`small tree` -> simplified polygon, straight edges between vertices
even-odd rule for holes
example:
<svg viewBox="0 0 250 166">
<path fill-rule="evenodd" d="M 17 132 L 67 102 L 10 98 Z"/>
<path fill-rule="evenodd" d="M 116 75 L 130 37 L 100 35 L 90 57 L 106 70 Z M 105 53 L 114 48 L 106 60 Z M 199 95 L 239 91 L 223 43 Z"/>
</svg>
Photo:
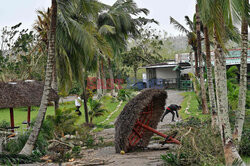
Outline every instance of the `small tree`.
<svg viewBox="0 0 250 166">
<path fill-rule="evenodd" d="M 94 123 L 92 123 L 94 118 L 101 116 L 103 116 L 106 111 L 107 113 L 107 110 L 106 109 L 102 107 L 102 103 L 100 101 L 92 99 L 93 98 L 89 98 L 88 100 L 89 104 L 89 109 L 90 123 L 92 124 Z"/>
</svg>

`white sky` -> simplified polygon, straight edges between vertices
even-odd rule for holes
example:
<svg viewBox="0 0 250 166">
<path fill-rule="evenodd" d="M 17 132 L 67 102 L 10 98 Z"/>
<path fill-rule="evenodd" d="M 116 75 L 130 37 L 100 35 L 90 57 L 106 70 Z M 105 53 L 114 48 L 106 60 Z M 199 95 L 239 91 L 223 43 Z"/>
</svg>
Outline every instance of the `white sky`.
<svg viewBox="0 0 250 166">
<path fill-rule="evenodd" d="M 161 24 L 158 26 L 153 26 L 159 29 L 167 31 L 169 35 L 179 35 L 180 33 L 174 29 L 173 25 L 169 25 L 169 17 L 172 16 L 181 23 L 185 25 L 184 16 L 187 15 L 191 18 L 193 17 L 195 6 L 195 0 L 134 0 L 140 8 L 146 8 L 150 10 L 150 15 L 149 13 L 148 18 L 153 18 Z M 0 28 L 2 29 L 3 26 L 12 26 L 22 21 L 22 28 L 32 28 L 33 23 L 36 18 L 36 10 L 41 9 L 45 9 L 51 5 L 51 0 L 1 0 L 0 11 Z M 110 5 L 116 1 L 114 0 L 100 0 L 100 1 Z"/>
</svg>

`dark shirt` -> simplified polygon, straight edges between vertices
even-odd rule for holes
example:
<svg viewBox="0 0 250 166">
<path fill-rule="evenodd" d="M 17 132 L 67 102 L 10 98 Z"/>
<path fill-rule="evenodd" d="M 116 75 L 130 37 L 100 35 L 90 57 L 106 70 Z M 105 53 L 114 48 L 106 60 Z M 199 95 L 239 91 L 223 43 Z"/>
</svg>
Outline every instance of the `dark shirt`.
<svg viewBox="0 0 250 166">
<path fill-rule="evenodd" d="M 172 120 L 174 120 L 174 110 L 176 113 L 177 119 L 179 117 L 178 112 L 178 110 L 179 106 L 175 104 L 172 104 L 168 106 L 165 111 L 161 119 L 161 122 L 163 120 L 166 115 L 170 112 L 171 112 L 173 116 L 172 115 Z"/>
<path fill-rule="evenodd" d="M 178 105 L 174 104 L 172 104 L 167 107 L 168 108 L 172 110 L 173 111 L 177 111 L 178 109 Z M 168 110 L 169 109 L 167 109 L 167 110 Z"/>
</svg>

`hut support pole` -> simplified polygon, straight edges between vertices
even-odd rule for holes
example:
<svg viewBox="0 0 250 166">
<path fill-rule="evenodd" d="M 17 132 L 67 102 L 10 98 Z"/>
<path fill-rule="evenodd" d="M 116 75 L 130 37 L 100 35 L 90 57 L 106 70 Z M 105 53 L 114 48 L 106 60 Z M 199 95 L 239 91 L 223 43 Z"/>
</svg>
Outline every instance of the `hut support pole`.
<svg viewBox="0 0 250 166">
<path fill-rule="evenodd" d="M 14 117 L 13 108 L 10 108 L 10 115 L 11 127 L 11 131 L 14 132 Z"/>
<path fill-rule="evenodd" d="M 149 126 L 142 123 L 138 121 L 137 120 L 137 125 L 139 125 L 148 130 L 158 135 L 167 139 L 166 142 L 169 143 L 173 143 L 180 144 L 180 142 L 174 138 L 170 136 L 164 135 L 166 134 L 161 133 L 154 129 L 150 127 Z"/>
<path fill-rule="evenodd" d="M 28 110 L 27 121 L 27 125 L 30 126 L 30 117 L 31 107 L 29 105 Z"/>
</svg>

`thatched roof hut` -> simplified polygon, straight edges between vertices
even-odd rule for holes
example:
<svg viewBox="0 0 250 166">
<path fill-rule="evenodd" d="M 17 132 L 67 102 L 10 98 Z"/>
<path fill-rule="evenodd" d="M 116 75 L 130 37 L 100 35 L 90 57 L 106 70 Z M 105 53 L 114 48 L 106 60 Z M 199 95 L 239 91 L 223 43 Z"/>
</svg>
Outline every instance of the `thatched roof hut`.
<svg viewBox="0 0 250 166">
<path fill-rule="evenodd" d="M 0 82 L 0 108 L 12 108 L 30 106 L 39 106 L 40 104 L 43 93 L 44 87 L 44 83 L 43 83 L 39 81 L 29 80 L 25 80 L 27 81 L 10 82 L 6 83 Z M 56 93 L 52 88 L 49 95 L 49 101 L 54 101 L 58 99 L 58 95 Z"/>
<path fill-rule="evenodd" d="M 2 82 L 0 82 L 0 109 L 3 108 L 9 108 L 10 110 L 10 114 L 11 128 L 13 133 L 15 128 L 14 123 L 14 115 L 13 108 L 20 107 L 28 107 L 28 111 L 27 122 L 25 122 L 28 126 L 30 123 L 30 114 L 31 106 L 39 106 L 41 102 L 42 97 L 44 88 L 44 83 L 38 81 L 30 80 L 25 80 L 27 81 L 10 82 L 6 83 Z M 52 89 L 50 91 L 49 97 L 49 101 L 56 101 L 59 97 L 56 92 Z"/>
<path fill-rule="evenodd" d="M 152 116 L 150 117 L 150 121 L 148 125 L 150 127 L 156 129 L 161 117 L 164 112 L 164 108 L 167 96 L 167 95 L 166 91 L 158 89 L 145 89 L 139 94 L 134 98 L 127 103 L 123 110 L 118 117 L 115 123 L 115 148 L 117 153 L 119 153 L 122 149 L 126 152 L 136 147 L 147 147 L 148 144 L 153 134 L 154 133 L 150 131 L 146 131 L 140 136 L 142 136 L 140 140 L 136 145 L 137 146 L 132 147 L 129 142 L 129 137 L 132 132 L 136 122 L 140 116 L 140 114 L 146 110 L 149 110 L 152 104 Z"/>
</svg>

